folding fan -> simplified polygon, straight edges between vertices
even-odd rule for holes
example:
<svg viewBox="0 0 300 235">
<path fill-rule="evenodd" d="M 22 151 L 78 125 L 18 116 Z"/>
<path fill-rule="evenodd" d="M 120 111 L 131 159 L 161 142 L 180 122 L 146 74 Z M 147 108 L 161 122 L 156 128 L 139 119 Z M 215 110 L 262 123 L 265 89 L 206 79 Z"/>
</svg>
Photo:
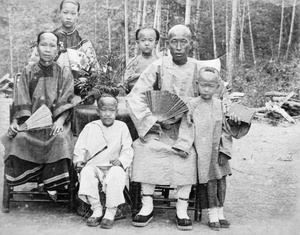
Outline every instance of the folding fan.
<svg viewBox="0 0 300 235">
<path fill-rule="evenodd" d="M 20 125 L 18 130 L 21 131 L 26 131 L 35 129 L 42 128 L 52 125 L 52 114 L 48 107 L 45 105 L 43 105 L 33 113 L 26 121 L 26 122 Z"/>
<path fill-rule="evenodd" d="M 175 94 L 173 94 L 167 91 L 160 91 L 152 90 L 150 91 L 146 91 L 145 94 L 145 101 L 148 105 L 149 108 L 154 116 L 157 117 L 158 121 L 161 122 L 170 119 L 183 113 L 189 110 L 186 104 Z"/>
</svg>

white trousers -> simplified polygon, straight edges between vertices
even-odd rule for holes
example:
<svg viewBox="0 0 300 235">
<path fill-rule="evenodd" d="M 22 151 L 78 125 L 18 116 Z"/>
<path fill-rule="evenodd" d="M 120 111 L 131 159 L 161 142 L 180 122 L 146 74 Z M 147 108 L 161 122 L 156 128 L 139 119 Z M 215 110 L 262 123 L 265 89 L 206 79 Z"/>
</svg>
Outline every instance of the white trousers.
<svg viewBox="0 0 300 235">
<path fill-rule="evenodd" d="M 78 195 L 80 199 L 89 204 L 87 197 L 88 196 L 92 197 L 100 202 L 100 199 L 98 189 L 98 185 L 100 181 L 103 186 L 103 190 L 106 194 L 106 205 L 101 205 L 109 208 L 116 207 L 125 202 L 123 192 L 125 185 L 125 176 L 126 176 L 125 172 L 122 167 L 117 166 L 113 166 L 106 172 L 101 170 L 97 167 L 93 166 L 85 166 L 80 173 L 80 183 Z"/>
</svg>

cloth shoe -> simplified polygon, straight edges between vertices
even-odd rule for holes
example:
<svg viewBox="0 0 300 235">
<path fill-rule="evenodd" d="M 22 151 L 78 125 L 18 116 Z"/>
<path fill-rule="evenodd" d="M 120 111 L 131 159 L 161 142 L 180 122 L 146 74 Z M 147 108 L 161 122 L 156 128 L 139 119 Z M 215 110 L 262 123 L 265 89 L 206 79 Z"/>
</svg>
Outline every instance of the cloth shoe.
<svg viewBox="0 0 300 235">
<path fill-rule="evenodd" d="M 88 218 L 86 224 L 87 222 L 87 226 L 93 227 L 97 227 L 101 222 L 103 216 L 99 217 L 90 217 Z"/>
<path fill-rule="evenodd" d="M 106 229 L 111 229 L 113 226 L 114 220 L 111 220 L 104 218 L 103 219 L 101 222 L 100 227 Z"/>
<path fill-rule="evenodd" d="M 223 207 L 218 207 L 218 217 L 221 229 L 222 228 L 228 228 L 230 227 L 230 223 L 225 219 L 223 211 Z"/>
<path fill-rule="evenodd" d="M 138 227 L 144 227 L 148 225 L 149 223 L 153 218 L 153 211 L 148 215 L 144 216 L 144 215 L 137 214 L 133 219 L 132 221 L 132 225 Z"/>
</svg>

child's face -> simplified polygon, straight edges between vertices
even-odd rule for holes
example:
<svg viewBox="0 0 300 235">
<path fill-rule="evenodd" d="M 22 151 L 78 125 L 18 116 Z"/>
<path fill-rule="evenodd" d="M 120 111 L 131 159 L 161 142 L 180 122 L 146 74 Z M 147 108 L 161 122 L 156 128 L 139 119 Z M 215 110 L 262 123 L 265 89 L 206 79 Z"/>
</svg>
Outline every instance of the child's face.
<svg viewBox="0 0 300 235">
<path fill-rule="evenodd" d="M 211 72 L 200 72 L 199 80 L 197 81 L 199 92 L 202 98 L 206 100 L 211 100 L 213 96 L 219 87 L 219 83 L 218 76 L 215 74 Z"/>
<path fill-rule="evenodd" d="M 156 41 L 156 34 L 154 30 L 150 29 L 143 29 L 139 32 L 138 37 L 138 42 L 137 40 L 140 49 L 142 52 L 143 53 L 147 54 L 151 54 L 155 45 Z"/>
<path fill-rule="evenodd" d="M 40 40 L 37 48 L 40 59 L 41 64 L 46 65 L 52 62 L 57 54 L 57 37 L 51 33 L 45 33 L 40 36 Z"/>
<path fill-rule="evenodd" d="M 114 121 L 116 118 L 118 110 L 117 107 L 117 102 L 115 98 L 109 97 L 105 97 L 101 98 L 98 104 L 98 113 L 103 124 L 103 125 L 108 127 L 112 125 L 113 125 Z"/>
<path fill-rule="evenodd" d="M 79 16 L 78 10 L 78 6 L 72 3 L 68 2 L 67 2 L 63 4 L 60 14 L 61 16 L 61 21 L 63 26 L 67 29 L 73 29 L 76 23 Z"/>
</svg>

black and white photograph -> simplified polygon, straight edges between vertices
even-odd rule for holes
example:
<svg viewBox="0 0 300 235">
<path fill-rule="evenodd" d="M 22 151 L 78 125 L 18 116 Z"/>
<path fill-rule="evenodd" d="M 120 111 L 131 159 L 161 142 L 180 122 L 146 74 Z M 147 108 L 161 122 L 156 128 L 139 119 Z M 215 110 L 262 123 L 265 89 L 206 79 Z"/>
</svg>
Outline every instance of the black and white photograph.
<svg viewBox="0 0 300 235">
<path fill-rule="evenodd" d="M 300 228 L 300 0 L 0 0 L 0 201 L 2 206 L 0 214 L 0 235 L 25 235 L 138 234 L 264 235 L 299 234 Z"/>
</svg>

